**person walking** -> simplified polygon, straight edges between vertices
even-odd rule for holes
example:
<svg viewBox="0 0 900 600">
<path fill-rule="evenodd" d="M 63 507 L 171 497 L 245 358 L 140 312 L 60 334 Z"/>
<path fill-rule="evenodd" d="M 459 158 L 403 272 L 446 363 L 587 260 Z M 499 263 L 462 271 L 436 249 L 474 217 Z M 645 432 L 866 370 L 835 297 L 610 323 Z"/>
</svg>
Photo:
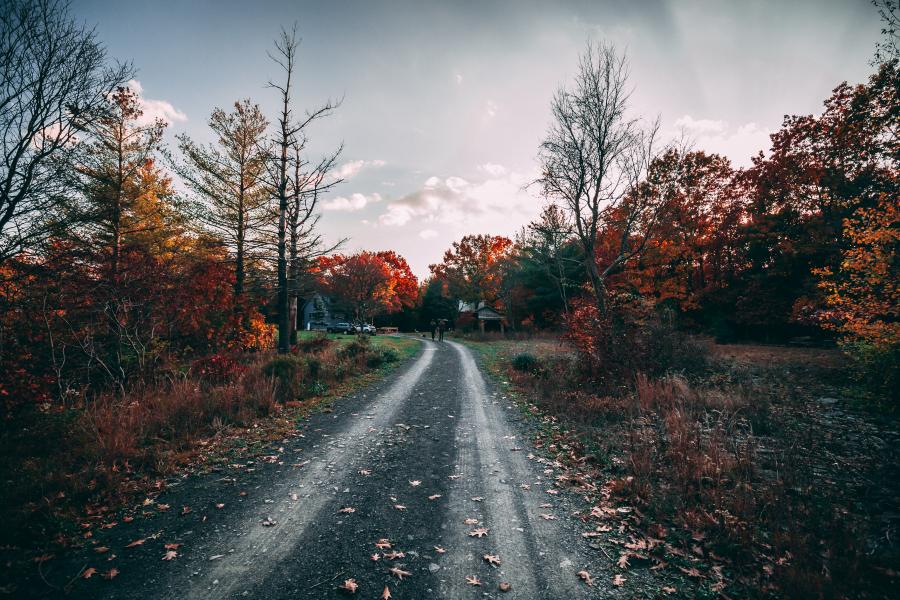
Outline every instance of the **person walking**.
<svg viewBox="0 0 900 600">
<path fill-rule="evenodd" d="M 431 337 L 432 341 L 434 341 L 437 327 L 436 321 L 433 318 L 430 323 Z"/>
<path fill-rule="evenodd" d="M 438 324 L 439 340 L 439 341 L 443 341 L 443 338 L 446 325 L 446 321 L 445 319 L 441 319 Z"/>
</svg>

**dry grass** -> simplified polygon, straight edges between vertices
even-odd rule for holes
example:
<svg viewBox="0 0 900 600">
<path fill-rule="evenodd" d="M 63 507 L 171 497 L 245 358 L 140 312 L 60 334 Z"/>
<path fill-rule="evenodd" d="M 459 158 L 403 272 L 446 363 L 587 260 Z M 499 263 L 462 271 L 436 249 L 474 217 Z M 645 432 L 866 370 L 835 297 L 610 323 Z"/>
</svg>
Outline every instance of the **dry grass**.
<svg viewBox="0 0 900 600">
<path fill-rule="evenodd" d="M 883 597 L 896 571 L 891 529 L 877 516 L 898 497 L 896 484 L 877 490 L 883 455 L 877 452 L 886 430 L 871 426 L 860 432 L 861 415 L 851 416 L 837 425 L 841 413 L 819 419 L 822 407 L 815 399 L 828 390 L 827 381 L 841 378 L 834 351 L 762 346 L 727 346 L 714 349 L 712 367 L 700 376 L 665 375 L 654 379 L 640 374 L 618 394 L 600 393 L 580 374 L 577 357 L 546 344 L 509 341 L 472 345 L 481 350 L 488 366 L 534 404 L 539 413 L 552 416 L 547 430 L 539 434 L 539 443 L 558 453 L 556 459 L 578 472 L 593 464 L 595 472 L 579 473 L 577 479 L 599 482 L 596 503 L 612 507 L 628 504 L 641 512 L 619 530 L 654 550 L 647 552 L 662 577 L 682 577 L 675 587 L 698 586 L 698 592 L 756 597 L 770 595 L 797 598 Z M 523 372 L 512 369 L 513 358 L 524 351 L 538 357 L 539 367 Z M 580 448 L 578 457 L 567 455 L 562 449 Z"/>
</svg>

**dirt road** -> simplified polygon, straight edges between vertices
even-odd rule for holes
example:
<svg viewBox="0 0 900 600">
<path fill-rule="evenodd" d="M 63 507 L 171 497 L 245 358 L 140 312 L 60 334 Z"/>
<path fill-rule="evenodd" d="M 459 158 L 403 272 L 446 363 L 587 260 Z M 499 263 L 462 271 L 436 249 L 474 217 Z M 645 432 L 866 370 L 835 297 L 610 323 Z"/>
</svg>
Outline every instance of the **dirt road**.
<svg viewBox="0 0 900 600">
<path fill-rule="evenodd" d="M 103 543 L 112 549 L 119 574 L 111 582 L 97 578 L 78 582 L 72 594 L 77 597 L 230 599 L 235 598 L 380 598 L 387 586 L 393 599 L 504 597 L 528 599 L 567 599 L 618 595 L 602 581 L 604 557 L 586 545 L 568 493 L 554 490 L 554 469 L 532 457 L 520 410 L 487 382 L 468 348 L 452 342 L 438 343 L 424 340 L 418 356 L 378 385 L 336 402 L 333 413 L 319 413 L 301 424 L 301 436 L 273 444 L 273 458 L 240 465 L 228 471 L 188 478 L 156 500 L 173 508 L 159 517 L 117 526 Z M 576 574 L 584 568 L 599 578 L 592 588 L 585 585 Z M 356 580 L 356 595 L 337 589 L 347 578 Z M 164 560 L 166 544 L 180 544 L 171 560 Z M 138 538 L 146 541 L 129 549 L 124 546 Z M 491 565 L 485 556 L 497 557 L 499 565 Z M 502 582 L 511 584 L 508 593 L 499 589 Z M 183 505 L 192 509 L 185 515 L 178 514 Z"/>
</svg>

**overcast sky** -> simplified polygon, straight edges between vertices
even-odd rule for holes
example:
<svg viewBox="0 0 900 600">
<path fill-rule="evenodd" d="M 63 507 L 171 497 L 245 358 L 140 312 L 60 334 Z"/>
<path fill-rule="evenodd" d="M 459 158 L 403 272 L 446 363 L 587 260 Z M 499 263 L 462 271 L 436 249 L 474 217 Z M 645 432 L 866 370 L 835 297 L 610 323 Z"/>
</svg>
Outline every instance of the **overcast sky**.
<svg viewBox="0 0 900 600">
<path fill-rule="evenodd" d="M 296 109 L 312 108 L 329 98 L 345 97 L 340 110 L 311 131 L 313 155 L 345 143 L 341 170 L 346 179 L 325 201 L 322 226 L 328 239 L 351 238 L 344 251 L 395 249 L 407 258 L 417 276 L 425 276 L 452 241 L 468 233 L 514 234 L 540 210 L 542 200 L 521 188 L 536 176 L 536 152 L 548 125 L 550 99 L 556 87 L 569 81 L 587 39 L 610 41 L 627 51 L 631 66 L 633 114 L 661 117 L 664 131 L 673 136 L 684 127 L 700 149 L 726 154 L 736 165 L 747 165 L 751 155 L 768 147 L 768 133 L 778 128 L 785 114 L 817 113 L 832 89 L 842 81 L 864 82 L 879 31 L 878 15 L 868 0 L 694 1 L 412 1 L 182 1 L 74 0 L 76 15 L 94 25 L 112 57 L 133 61 L 148 113 L 161 115 L 170 122 L 169 135 L 184 132 L 201 141 L 211 141 L 206 122 L 212 109 L 249 97 L 273 115 L 275 93 L 263 84 L 278 73 L 266 54 L 281 26 L 297 21 L 302 38 Z"/>
</svg>

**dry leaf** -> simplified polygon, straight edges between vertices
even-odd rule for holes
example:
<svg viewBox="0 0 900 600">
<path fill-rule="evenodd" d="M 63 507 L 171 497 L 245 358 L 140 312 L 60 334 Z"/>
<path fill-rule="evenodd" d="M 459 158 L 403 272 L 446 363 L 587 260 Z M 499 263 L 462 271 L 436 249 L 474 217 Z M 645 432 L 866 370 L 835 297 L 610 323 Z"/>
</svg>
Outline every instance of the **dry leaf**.
<svg viewBox="0 0 900 600">
<path fill-rule="evenodd" d="M 266 517 L 262 522 L 261 520 L 261 524 L 266 527 L 271 527 L 276 525 L 277 523 L 278 522 L 270 517 Z"/>
<path fill-rule="evenodd" d="M 393 507 L 398 510 L 406 510 L 407 507 L 405 505 L 395 504 Z"/>
<path fill-rule="evenodd" d="M 369 476 L 371 473 L 371 471 L 369 470 L 362 469 L 358 471 L 359 474 L 363 476 Z"/>
<path fill-rule="evenodd" d="M 472 537 L 476 537 L 481 538 L 485 536 L 489 532 L 489 528 L 477 528 L 473 530 L 467 534 Z"/>
<path fill-rule="evenodd" d="M 618 586 L 619 587 L 623 586 L 626 580 L 626 578 L 620 574 L 616 574 L 613 578 L 612 582 L 614 586 Z"/>
<path fill-rule="evenodd" d="M 111 568 L 111 569 L 101 575 L 103 577 L 108 580 L 110 580 L 114 578 L 119 574 L 119 570 L 116 568 Z"/>
<path fill-rule="evenodd" d="M 411 576 L 413 573 L 405 571 L 398 567 L 393 567 L 389 569 L 390 573 L 394 575 L 400 580 L 402 581 L 404 577 Z"/>
<path fill-rule="evenodd" d="M 474 525 L 479 523 L 478 519 L 472 518 L 468 518 L 464 520 L 464 524 L 469 525 Z"/>
<path fill-rule="evenodd" d="M 381 549 L 390 549 L 392 546 L 388 539 L 384 538 L 377 540 L 379 541 L 375 543 L 376 548 Z"/>
<path fill-rule="evenodd" d="M 341 589 L 346 591 L 350 593 L 356 593 L 357 589 L 358 589 L 358 585 L 355 580 L 351 578 L 344 581 L 340 588 Z"/>
<path fill-rule="evenodd" d="M 406 556 L 404 552 L 400 551 L 393 551 L 384 554 L 383 557 L 388 560 L 395 560 L 400 558 L 404 558 Z"/>
<path fill-rule="evenodd" d="M 628 554 L 621 554 L 617 562 L 617 566 L 624 569 L 629 567 Z"/>
<path fill-rule="evenodd" d="M 87 579 L 91 578 L 97 572 L 96 568 L 91 567 L 84 570 L 81 576 L 82 578 Z"/>
<path fill-rule="evenodd" d="M 505 592 L 507 592 L 511 590 L 511 586 L 512 585 L 507 582 L 501 582 L 498 587 L 499 587 L 500 591 Z"/>
<path fill-rule="evenodd" d="M 423 483 L 419 480 L 412 480 L 408 483 L 413 487 L 417 487 Z"/>
<path fill-rule="evenodd" d="M 162 560 L 170 561 L 176 558 L 178 555 L 177 551 L 173 550 L 169 550 L 163 555 Z"/>
<path fill-rule="evenodd" d="M 164 547 L 167 550 L 176 550 L 182 546 L 184 544 L 180 543 L 168 543 L 170 544 L 165 544 Z"/>
<path fill-rule="evenodd" d="M 343 507 L 345 508 L 341 508 L 338 512 L 340 513 L 344 513 L 349 514 L 354 513 L 356 509 L 351 507 Z"/>
<path fill-rule="evenodd" d="M 385 586 L 385 587 L 381 596 L 381 600 L 390 600 L 392 596 L 391 594 L 388 586 Z"/>
<path fill-rule="evenodd" d="M 109 551 L 109 548 L 105 546 L 98 546 L 100 547 L 95 547 L 94 550 L 97 553 L 105 553 Z"/>
<path fill-rule="evenodd" d="M 219 503 L 215 504 L 215 506 L 216 509 L 220 509 L 224 508 L 225 504 L 223 503 Z"/>
<path fill-rule="evenodd" d="M 544 513 L 539 516 L 545 520 L 555 520 L 558 518 L 555 516 L 550 514 Z"/>
<path fill-rule="evenodd" d="M 492 566 L 500 566 L 501 562 L 498 555 L 484 554 L 483 558 L 486 562 Z"/>
<path fill-rule="evenodd" d="M 380 559 L 380 555 L 377 553 L 375 553 L 371 555 L 370 558 L 372 561 L 377 561 Z"/>
<path fill-rule="evenodd" d="M 428 497 L 428 500 L 432 501 L 442 497 L 441 494 L 435 494 Z"/>
<path fill-rule="evenodd" d="M 677 589 L 673 587 L 669 586 L 664 586 L 661 590 L 667 594 L 673 594 L 677 592 Z"/>
<path fill-rule="evenodd" d="M 146 539 L 141 538 L 143 539 L 138 539 L 133 541 L 127 545 L 126 544 L 126 548 L 130 548 L 142 545 L 145 543 Z"/>
<path fill-rule="evenodd" d="M 434 546 L 434 549 L 437 553 L 442 554 L 446 553 L 446 550 L 442 547 L 438 546 Z"/>
<path fill-rule="evenodd" d="M 466 582 L 471 585 L 476 586 L 480 586 L 482 585 L 480 581 L 478 580 L 477 576 L 466 576 Z"/>
<path fill-rule="evenodd" d="M 171 505 L 167 504 L 158 504 L 157 507 L 157 509 L 161 511 L 165 511 L 169 509 Z"/>
<path fill-rule="evenodd" d="M 581 570 L 576 574 L 589 586 L 593 586 L 593 580 L 590 574 L 585 570 Z"/>
<path fill-rule="evenodd" d="M 482 502 L 484 499 L 484 497 L 476 496 L 477 497 L 472 497 L 471 500 L 477 502 Z"/>
</svg>

